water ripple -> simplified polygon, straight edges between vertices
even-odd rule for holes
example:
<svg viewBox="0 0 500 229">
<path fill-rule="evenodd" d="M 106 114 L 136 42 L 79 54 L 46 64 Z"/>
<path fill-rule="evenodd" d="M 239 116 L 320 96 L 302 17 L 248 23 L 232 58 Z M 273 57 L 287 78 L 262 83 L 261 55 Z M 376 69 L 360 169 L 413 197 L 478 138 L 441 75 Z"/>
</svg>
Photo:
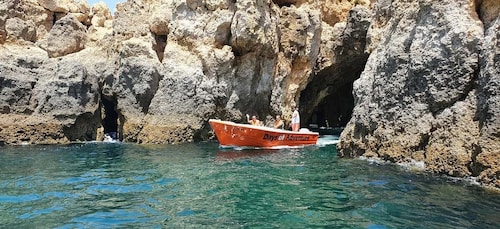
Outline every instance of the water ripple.
<svg viewBox="0 0 500 229">
<path fill-rule="evenodd" d="M 33 211 L 29 213 L 25 213 L 17 217 L 20 219 L 31 219 L 44 215 L 53 213 L 57 211 L 61 211 L 64 210 L 64 207 L 60 206 L 55 206 L 51 207 L 43 209 L 38 209 Z"/>
<path fill-rule="evenodd" d="M 15 203 L 30 202 L 35 201 L 41 199 L 41 196 L 37 194 L 28 194 L 24 195 L 19 195 L 15 196 L 9 195 L 0 195 L 0 203 Z"/>
<path fill-rule="evenodd" d="M 94 143 L 59 146 L 46 146 L 0 147 L 0 165 L 3 170 L 0 180 L 0 225 L 4 228 L 238 228 L 471 228 L 500 228 L 500 200 L 498 193 L 491 193 L 464 182 L 438 177 L 386 163 L 375 163 L 363 160 L 341 159 L 337 158 L 335 145 L 314 146 L 297 149 L 255 150 L 221 150 L 215 142 L 197 144 L 144 146 L 128 144 L 102 144 Z"/>
<path fill-rule="evenodd" d="M 93 195 L 99 195 L 105 193 L 111 193 L 120 194 L 136 192 L 147 192 L 152 190 L 152 187 L 148 184 L 140 184 L 136 185 L 93 185 L 87 188 L 87 193 Z"/>
</svg>

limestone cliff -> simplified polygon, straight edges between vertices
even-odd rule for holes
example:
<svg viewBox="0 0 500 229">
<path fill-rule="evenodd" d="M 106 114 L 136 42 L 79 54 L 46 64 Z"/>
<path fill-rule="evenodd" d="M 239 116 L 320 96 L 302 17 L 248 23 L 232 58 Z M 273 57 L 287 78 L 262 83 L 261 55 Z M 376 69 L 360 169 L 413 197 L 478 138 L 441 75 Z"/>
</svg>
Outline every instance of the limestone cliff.
<svg viewBox="0 0 500 229">
<path fill-rule="evenodd" d="M 1 119 L 0 140 L 8 144 L 39 143 L 58 143 L 102 139 L 103 133 L 117 132 L 121 141 L 143 143 L 172 143 L 206 139 L 212 137 L 207 121 L 210 117 L 241 121 L 246 113 L 259 115 L 262 119 L 279 114 L 290 117 L 290 107 L 299 103 L 300 94 L 318 71 L 325 76 L 337 65 L 347 65 L 334 57 L 344 45 L 334 41 L 341 36 L 348 44 L 350 35 L 344 33 L 350 9 L 357 6 L 364 16 L 368 16 L 370 2 L 366 1 L 288 1 L 252 0 L 230 1 L 174 0 L 170 1 L 150 0 L 135 0 L 118 4 L 113 17 L 106 5 L 98 4 L 90 7 L 84 2 L 68 0 L 5 0 L 0 5 L 0 72 L 0 112 Z M 346 27 L 355 28 L 358 23 L 354 20 Z M 350 83 L 346 81 L 334 87 L 338 88 Z M 341 71 L 336 71 L 334 78 L 339 79 Z M 367 23 L 359 29 L 366 32 Z M 328 35 L 322 35 L 323 29 Z"/>
<path fill-rule="evenodd" d="M 209 117 L 241 122 L 246 113 L 258 115 L 269 122 L 269 117 L 279 113 L 289 120 L 291 106 L 299 104 L 304 128 L 309 124 L 346 126 L 339 145 L 340 155 L 377 157 L 396 162 L 415 160 L 424 161 L 430 171 L 457 176 L 477 176 L 482 183 L 500 188 L 499 53 L 499 2 L 494 0 L 398 0 L 394 1 L 376 0 L 302 0 L 131 0 L 118 4 L 114 16 L 103 3 L 90 6 L 83 1 L 63 0 L 3 0 L 0 4 L 0 141 L 9 144 L 40 143 L 61 143 L 102 139 L 104 133 L 117 132 L 121 141 L 141 143 L 176 143 L 214 138 L 207 123 Z"/>
<path fill-rule="evenodd" d="M 427 169 L 431 171 L 460 177 L 477 176 L 480 182 L 500 187 L 500 150 L 499 93 L 499 63 L 500 47 L 498 40 L 500 33 L 499 2 L 491 1 L 428 1 L 419 1 L 378 1 L 374 6 L 374 16 L 367 34 L 367 51 L 370 55 L 363 72 L 358 80 L 354 83 L 355 105 L 351 119 L 341 137 L 340 152 L 342 156 L 358 156 L 377 157 L 396 162 L 402 162 L 414 160 L 424 161 Z"/>
</svg>

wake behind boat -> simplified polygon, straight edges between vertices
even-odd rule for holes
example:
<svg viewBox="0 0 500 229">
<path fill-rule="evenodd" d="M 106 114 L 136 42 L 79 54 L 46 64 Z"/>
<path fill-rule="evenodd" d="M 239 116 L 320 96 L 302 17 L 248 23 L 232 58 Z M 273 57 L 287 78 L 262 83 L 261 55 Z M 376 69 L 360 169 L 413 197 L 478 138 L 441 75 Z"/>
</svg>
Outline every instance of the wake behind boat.
<svg viewBox="0 0 500 229">
<path fill-rule="evenodd" d="M 293 147 L 311 145 L 316 145 L 319 135 L 318 133 L 305 130 L 303 130 L 296 132 L 260 126 L 255 126 L 247 124 L 238 124 L 233 122 L 210 119 L 209 122 L 219 142 L 222 147 L 256 147 L 269 148 L 286 146 L 284 147 Z"/>
</svg>

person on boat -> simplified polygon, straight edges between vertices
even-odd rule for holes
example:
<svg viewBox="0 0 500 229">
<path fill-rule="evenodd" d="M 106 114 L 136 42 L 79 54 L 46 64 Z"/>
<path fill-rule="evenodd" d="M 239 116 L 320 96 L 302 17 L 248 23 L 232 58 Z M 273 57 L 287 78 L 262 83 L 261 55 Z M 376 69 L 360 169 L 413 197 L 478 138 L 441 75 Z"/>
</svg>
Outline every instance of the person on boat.
<svg viewBox="0 0 500 229">
<path fill-rule="evenodd" d="M 292 131 L 299 131 L 300 127 L 300 117 L 298 109 L 298 107 L 295 107 L 293 112 L 292 115 L 291 126 L 292 124 Z"/>
<path fill-rule="evenodd" d="M 282 119 L 281 121 L 281 117 L 280 115 L 276 115 L 276 118 L 274 124 L 274 128 L 280 129 L 284 129 L 284 123 Z"/>
<path fill-rule="evenodd" d="M 255 125 L 260 126 L 261 124 L 261 123 L 254 114 L 252 117 L 252 119 L 248 118 L 251 117 L 247 114 L 246 113 L 247 121 L 248 123 L 252 125 Z"/>
</svg>

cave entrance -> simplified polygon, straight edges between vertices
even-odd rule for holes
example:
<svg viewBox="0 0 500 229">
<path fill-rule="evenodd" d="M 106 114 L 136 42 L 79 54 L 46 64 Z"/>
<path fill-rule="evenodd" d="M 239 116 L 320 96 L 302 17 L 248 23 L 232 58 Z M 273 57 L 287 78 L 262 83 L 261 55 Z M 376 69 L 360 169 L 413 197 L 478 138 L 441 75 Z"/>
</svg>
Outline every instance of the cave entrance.
<svg viewBox="0 0 500 229">
<path fill-rule="evenodd" d="M 160 35 L 154 34 L 155 41 L 153 44 L 153 51 L 154 49 L 160 62 L 164 61 L 163 60 L 164 53 L 167 42 L 167 36 L 165 35 Z"/>
<path fill-rule="evenodd" d="M 107 98 L 103 96 L 102 99 L 102 103 L 104 112 L 104 116 L 102 120 L 102 125 L 104 129 L 105 139 L 108 135 L 113 140 L 118 140 L 119 136 L 118 135 L 118 120 L 119 116 L 117 110 L 117 104 L 116 100 Z"/>
<path fill-rule="evenodd" d="M 347 124 L 351 118 L 355 103 L 353 93 L 353 84 L 355 80 L 359 78 L 366 62 L 367 55 L 361 55 L 351 59 L 338 65 L 327 68 L 317 74 L 313 78 L 300 95 L 299 105 L 299 109 L 301 113 L 301 126 L 315 130 L 314 129 L 323 127 L 328 128 L 334 128 L 333 133 L 338 134 Z M 322 132 L 320 129 L 318 132 Z"/>
<path fill-rule="evenodd" d="M 344 54 L 340 51 L 336 51 L 337 61 L 332 65 L 323 69 L 316 74 L 301 93 L 299 99 L 299 110 L 301 113 L 301 127 L 313 128 L 328 127 L 338 129 L 333 133 L 337 134 L 345 127 L 351 118 L 355 104 L 355 100 L 353 94 L 353 83 L 360 77 L 368 58 L 368 54 L 363 52 L 364 48 L 364 41 L 362 42 L 345 42 L 345 44 L 358 44 L 358 46 L 344 46 L 339 50 L 344 50 Z"/>
<path fill-rule="evenodd" d="M 303 124 L 301 124 L 302 127 L 306 127 L 312 129 L 320 128 L 322 129 L 327 128 L 340 129 L 346 126 L 351 117 L 354 106 L 354 98 L 352 93 L 353 85 L 353 81 L 346 82 L 337 82 L 332 84 L 319 86 L 321 84 L 316 84 L 317 88 L 313 85 L 309 85 L 301 95 L 300 102 L 301 120 Z"/>
<path fill-rule="evenodd" d="M 301 127 L 310 127 L 311 124 L 317 127 L 325 126 L 334 127 L 345 127 L 351 118 L 355 103 L 353 96 L 353 84 L 361 75 L 367 62 L 370 52 L 366 50 L 367 32 L 372 21 L 371 14 L 368 9 L 361 7 L 354 7 L 349 12 L 349 16 L 345 24 L 337 24 L 342 31 L 335 39 L 335 44 L 331 46 L 325 46 L 325 53 L 332 52 L 322 58 L 317 63 L 314 74 L 305 89 L 300 93 L 299 100 L 299 110 L 301 113 Z"/>
</svg>

